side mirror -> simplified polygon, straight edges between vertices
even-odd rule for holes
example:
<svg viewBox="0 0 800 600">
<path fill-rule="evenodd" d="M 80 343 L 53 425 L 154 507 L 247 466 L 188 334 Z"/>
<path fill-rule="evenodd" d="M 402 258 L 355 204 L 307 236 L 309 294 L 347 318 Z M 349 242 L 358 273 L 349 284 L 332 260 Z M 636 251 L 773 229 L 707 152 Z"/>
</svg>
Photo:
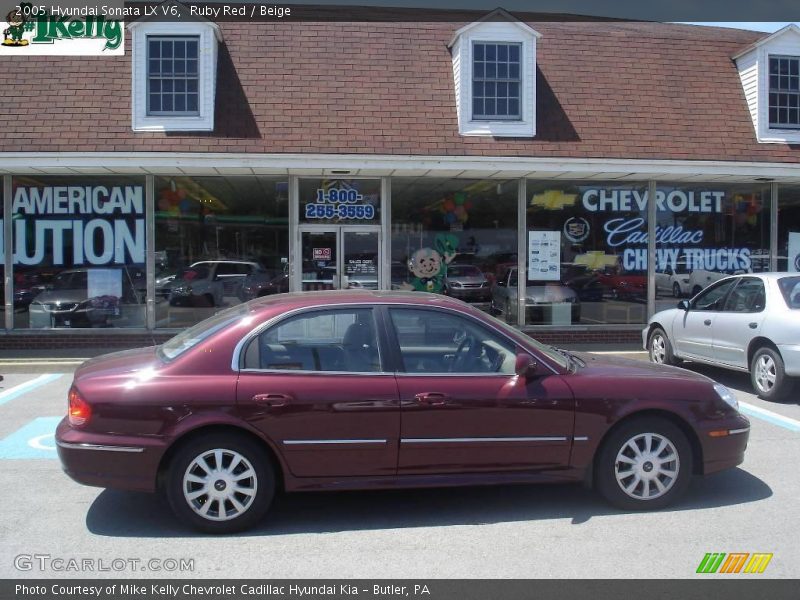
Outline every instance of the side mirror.
<svg viewBox="0 0 800 600">
<path fill-rule="evenodd" d="M 526 353 L 520 353 L 516 355 L 515 372 L 518 376 L 527 378 L 534 377 L 537 373 L 538 364 L 532 356 Z"/>
<path fill-rule="evenodd" d="M 682 300 L 678 302 L 677 307 L 677 308 L 681 309 L 685 311 L 689 311 L 690 309 L 690 302 L 687 300 Z"/>
<path fill-rule="evenodd" d="M 505 285 L 506 285 L 504 280 L 497 280 L 496 283 L 497 286 L 501 287 L 505 287 Z"/>
</svg>

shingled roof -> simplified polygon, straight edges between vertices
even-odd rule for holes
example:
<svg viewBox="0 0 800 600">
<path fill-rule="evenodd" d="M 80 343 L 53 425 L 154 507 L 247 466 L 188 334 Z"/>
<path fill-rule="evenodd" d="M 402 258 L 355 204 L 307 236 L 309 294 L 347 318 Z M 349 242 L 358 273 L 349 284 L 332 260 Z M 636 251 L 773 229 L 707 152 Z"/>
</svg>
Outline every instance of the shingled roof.
<svg viewBox="0 0 800 600">
<path fill-rule="evenodd" d="M 134 133 L 131 129 L 131 73 L 130 44 L 122 57 L 1 57 L 0 67 L 7 75 L 0 101 L 0 123 L 4 152 L 200 152 L 379 154 L 462 156 L 574 157 L 797 162 L 800 152 L 796 146 L 757 143 L 732 55 L 765 35 L 747 31 L 673 24 L 601 22 L 529 22 L 542 35 L 538 42 L 537 136 L 533 139 L 462 138 L 458 133 L 451 59 L 447 44 L 463 22 L 325 23 L 296 22 L 272 23 L 220 22 L 223 39 L 219 55 L 215 131 L 208 133 Z"/>
</svg>

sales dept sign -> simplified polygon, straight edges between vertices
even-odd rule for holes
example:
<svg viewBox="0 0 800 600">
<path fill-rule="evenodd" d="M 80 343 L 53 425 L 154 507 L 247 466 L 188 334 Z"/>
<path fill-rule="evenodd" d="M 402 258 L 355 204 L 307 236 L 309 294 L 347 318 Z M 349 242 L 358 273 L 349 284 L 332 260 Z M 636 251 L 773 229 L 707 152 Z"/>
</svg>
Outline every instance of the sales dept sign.
<svg viewBox="0 0 800 600">
<path fill-rule="evenodd" d="M 316 201 L 305 205 L 305 218 L 310 219 L 330 220 L 334 219 L 345 220 L 373 220 L 376 215 L 374 206 L 366 201 L 362 194 L 354 188 L 318 188 L 316 192 Z"/>
<path fill-rule="evenodd" d="M 112 265 L 141 264 L 145 261 L 145 236 L 144 195 L 142 186 L 67 186 L 35 187 L 19 186 L 12 194 L 14 264 L 37 265 L 51 260 L 54 266 Z"/>
</svg>

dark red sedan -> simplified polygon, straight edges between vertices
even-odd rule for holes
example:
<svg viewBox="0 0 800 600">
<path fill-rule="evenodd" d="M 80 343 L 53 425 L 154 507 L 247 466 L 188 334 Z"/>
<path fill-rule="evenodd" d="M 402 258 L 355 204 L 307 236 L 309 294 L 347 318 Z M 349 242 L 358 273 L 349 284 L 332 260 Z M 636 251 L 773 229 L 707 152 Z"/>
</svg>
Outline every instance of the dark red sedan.
<svg viewBox="0 0 800 600">
<path fill-rule="evenodd" d="M 621 359 L 606 359 L 549 348 L 458 300 L 422 293 L 347 291 L 271 295 L 227 310 L 187 330 L 161 346 L 121 352 L 90 360 L 77 370 L 69 395 L 68 415 L 59 425 L 56 436 L 62 467 L 74 480 L 87 485 L 164 493 L 177 516 L 190 525 L 209 532 L 228 532 L 251 527 L 263 517 L 276 490 L 328 490 L 533 482 L 585 482 L 623 509 L 662 508 L 685 492 L 692 474 L 708 474 L 742 463 L 750 424 L 737 410 L 736 400 L 724 386 L 686 370 Z"/>
</svg>

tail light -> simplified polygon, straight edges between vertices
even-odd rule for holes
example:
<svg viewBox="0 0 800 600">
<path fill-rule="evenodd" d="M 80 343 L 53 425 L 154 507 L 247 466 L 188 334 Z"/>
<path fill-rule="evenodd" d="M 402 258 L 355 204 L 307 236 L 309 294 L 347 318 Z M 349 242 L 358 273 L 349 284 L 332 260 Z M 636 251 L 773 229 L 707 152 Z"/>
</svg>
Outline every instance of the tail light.
<svg viewBox="0 0 800 600">
<path fill-rule="evenodd" d="M 82 426 L 88 421 L 91 415 L 91 407 L 81 396 L 75 387 L 72 387 L 69 392 L 68 397 L 68 415 L 70 424 L 74 426 Z"/>
</svg>

